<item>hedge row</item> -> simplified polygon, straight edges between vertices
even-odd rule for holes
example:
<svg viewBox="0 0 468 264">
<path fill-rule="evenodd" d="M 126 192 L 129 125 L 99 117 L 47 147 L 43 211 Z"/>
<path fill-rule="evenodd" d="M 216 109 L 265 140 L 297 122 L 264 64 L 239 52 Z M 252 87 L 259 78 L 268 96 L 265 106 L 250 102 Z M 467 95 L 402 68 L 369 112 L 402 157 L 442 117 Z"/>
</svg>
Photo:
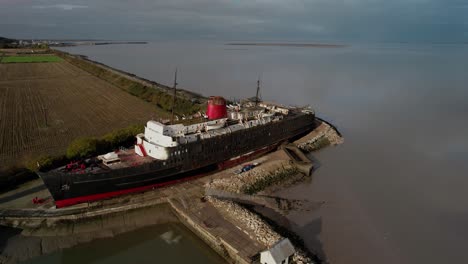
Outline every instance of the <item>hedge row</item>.
<svg viewBox="0 0 468 264">
<path fill-rule="evenodd" d="M 85 137 L 76 139 L 71 142 L 67 148 L 66 155 L 56 156 L 44 156 L 28 164 L 28 169 L 35 171 L 40 170 L 46 170 L 63 165 L 72 160 L 87 158 L 95 155 L 109 152 L 115 150 L 121 146 L 131 146 L 135 141 L 135 136 L 144 131 L 144 125 L 133 125 L 128 127 L 111 132 L 99 138 L 93 137 Z"/>
<path fill-rule="evenodd" d="M 139 98 L 156 105 L 169 113 L 172 110 L 173 96 L 168 93 L 164 91 L 151 88 L 142 85 L 138 83 L 134 83 L 128 88 L 128 92 L 133 95 Z M 201 110 L 202 108 L 200 104 L 195 104 L 188 100 L 177 97 L 176 103 L 174 107 L 174 112 L 178 115 L 190 115 L 195 113 Z"/>
</svg>

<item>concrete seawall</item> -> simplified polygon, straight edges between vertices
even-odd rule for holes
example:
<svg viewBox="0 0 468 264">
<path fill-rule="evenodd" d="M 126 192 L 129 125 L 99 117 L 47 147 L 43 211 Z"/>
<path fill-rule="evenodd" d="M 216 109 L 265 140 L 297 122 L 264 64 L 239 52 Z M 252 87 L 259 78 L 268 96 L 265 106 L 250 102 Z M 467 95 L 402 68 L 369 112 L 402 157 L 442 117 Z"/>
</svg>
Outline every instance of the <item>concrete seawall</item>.
<svg viewBox="0 0 468 264">
<path fill-rule="evenodd" d="M 171 223 L 178 223 L 178 219 L 168 204 L 161 204 L 153 206 L 97 216 L 82 218 L 78 214 L 73 218 L 54 218 L 32 219 L 31 225 L 22 229 L 6 228 L 0 227 L 0 232 L 2 241 L 0 248 L 0 263 L 15 263 L 19 261 L 23 261 L 43 255 L 52 253 L 58 250 L 69 248 L 84 243 L 103 238 L 111 238 L 120 234 L 136 230 L 147 226 Z"/>
<path fill-rule="evenodd" d="M 241 255 L 242 248 L 241 250 L 240 245 L 236 245 L 234 237 L 228 237 L 235 235 L 236 232 L 225 233 L 223 234 L 216 230 L 210 229 L 203 217 L 194 217 L 193 210 L 184 207 L 179 201 L 171 199 L 169 202 L 176 213 L 179 219 L 182 223 L 196 234 L 215 251 L 229 262 L 232 263 L 246 264 L 251 263 L 251 259 L 248 256 L 248 252 L 244 251 Z M 227 230 L 229 226 L 225 222 L 225 229 Z"/>
</svg>

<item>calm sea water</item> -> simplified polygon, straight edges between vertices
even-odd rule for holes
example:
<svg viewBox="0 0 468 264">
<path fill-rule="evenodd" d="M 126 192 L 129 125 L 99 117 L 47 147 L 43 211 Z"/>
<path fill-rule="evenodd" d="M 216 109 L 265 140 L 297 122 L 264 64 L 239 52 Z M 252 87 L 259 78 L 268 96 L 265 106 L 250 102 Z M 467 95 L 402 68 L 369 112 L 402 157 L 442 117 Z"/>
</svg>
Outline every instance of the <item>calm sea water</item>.
<svg viewBox="0 0 468 264">
<path fill-rule="evenodd" d="M 301 105 L 309 104 L 315 108 L 318 115 L 336 124 L 345 137 L 345 144 L 316 154 L 321 166 L 315 173 L 313 182 L 282 191 L 278 195 L 326 202 L 320 210 L 291 213 L 288 218 L 293 229 L 303 236 L 308 246 L 318 251 L 322 257 L 333 263 L 468 263 L 466 247 L 468 243 L 468 173 L 468 45 L 398 45 L 394 44 L 354 45 L 344 48 L 308 48 L 227 46 L 222 43 L 176 43 L 164 42 L 144 45 L 83 46 L 63 49 L 69 52 L 86 55 L 90 58 L 149 79 L 171 85 L 174 69 L 179 68 L 179 86 L 207 95 L 221 95 L 230 98 L 254 96 L 257 77 L 261 76 L 263 98 L 288 104 Z M 137 251 L 128 254 L 138 255 Z"/>
</svg>

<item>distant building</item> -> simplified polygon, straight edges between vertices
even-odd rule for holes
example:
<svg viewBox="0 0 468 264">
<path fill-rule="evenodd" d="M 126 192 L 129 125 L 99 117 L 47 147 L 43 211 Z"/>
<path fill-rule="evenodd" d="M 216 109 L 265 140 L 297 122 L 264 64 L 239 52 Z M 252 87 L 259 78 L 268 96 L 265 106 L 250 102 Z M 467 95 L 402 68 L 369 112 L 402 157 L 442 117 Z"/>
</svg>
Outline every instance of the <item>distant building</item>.
<svg viewBox="0 0 468 264">
<path fill-rule="evenodd" d="M 286 239 L 281 240 L 275 244 L 270 248 L 260 253 L 260 260 L 261 264 L 287 264 L 291 263 L 293 254 L 295 253 L 295 250 L 288 238 L 284 238 Z"/>
</svg>

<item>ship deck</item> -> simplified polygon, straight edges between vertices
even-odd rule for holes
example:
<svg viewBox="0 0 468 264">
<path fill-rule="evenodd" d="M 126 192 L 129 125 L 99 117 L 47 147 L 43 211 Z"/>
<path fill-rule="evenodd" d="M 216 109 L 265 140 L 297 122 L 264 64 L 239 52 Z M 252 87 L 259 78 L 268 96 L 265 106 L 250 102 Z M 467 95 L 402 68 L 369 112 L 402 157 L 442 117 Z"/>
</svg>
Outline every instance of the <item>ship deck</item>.
<svg viewBox="0 0 468 264">
<path fill-rule="evenodd" d="M 120 162 L 110 164 L 106 165 L 101 162 L 97 163 L 86 164 L 87 161 L 75 163 L 78 164 L 71 169 L 67 169 L 68 164 L 55 170 L 62 173 L 71 174 L 76 174 L 93 173 L 95 174 L 112 170 L 116 170 L 126 168 L 138 166 L 155 161 L 155 159 L 149 156 L 143 157 L 136 154 L 134 149 L 125 149 L 116 151 L 117 154 L 120 160 Z M 86 165 L 83 167 L 80 165 L 82 164 Z"/>
<path fill-rule="evenodd" d="M 106 166 L 110 169 L 118 169 L 132 167 L 137 166 L 155 161 L 155 159 L 149 156 L 143 157 L 136 154 L 134 149 L 132 148 L 133 149 L 121 150 L 117 152 L 117 153 L 121 161 L 118 163 L 112 164 L 108 166 Z"/>
</svg>

